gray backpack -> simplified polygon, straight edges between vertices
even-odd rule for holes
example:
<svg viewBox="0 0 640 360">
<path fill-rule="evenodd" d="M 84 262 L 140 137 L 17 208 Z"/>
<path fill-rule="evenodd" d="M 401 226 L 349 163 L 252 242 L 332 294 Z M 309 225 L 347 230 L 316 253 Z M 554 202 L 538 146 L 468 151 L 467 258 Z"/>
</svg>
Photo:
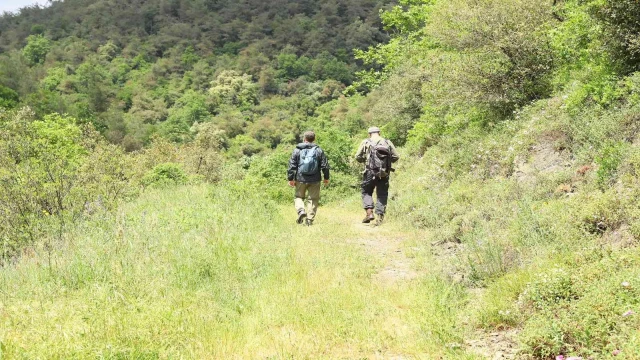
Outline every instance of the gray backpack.
<svg viewBox="0 0 640 360">
<path fill-rule="evenodd" d="M 314 146 L 314 147 L 301 150 L 298 163 L 298 171 L 303 175 L 308 176 L 318 174 L 320 165 L 316 150 L 318 146 Z"/>
<path fill-rule="evenodd" d="M 391 150 L 389 143 L 384 139 L 382 139 L 376 143 L 369 141 L 369 159 L 367 167 L 377 178 L 387 178 L 392 171 Z"/>
</svg>

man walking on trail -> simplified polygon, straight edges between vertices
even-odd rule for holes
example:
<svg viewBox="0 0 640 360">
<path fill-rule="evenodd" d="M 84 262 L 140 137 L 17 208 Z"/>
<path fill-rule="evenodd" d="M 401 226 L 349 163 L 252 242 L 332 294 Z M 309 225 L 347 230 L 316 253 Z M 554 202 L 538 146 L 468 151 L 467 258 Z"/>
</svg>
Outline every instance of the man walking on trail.
<svg viewBox="0 0 640 360">
<path fill-rule="evenodd" d="M 388 197 L 390 172 L 396 171 L 392 167 L 393 163 L 397 162 L 400 158 L 395 147 L 392 142 L 380 136 L 380 129 L 377 127 L 372 127 L 368 129 L 369 137 L 361 143 L 356 155 L 356 160 L 361 163 L 365 163 L 365 169 L 363 173 L 362 189 L 362 195 L 363 207 L 367 213 L 362 223 L 370 223 L 375 220 L 374 211 L 378 218 L 375 225 L 381 225 L 385 215 Z M 375 188 L 378 201 L 374 207 L 373 194 Z"/>
<path fill-rule="evenodd" d="M 295 188 L 295 205 L 297 212 L 297 223 L 301 224 L 305 223 L 308 227 L 312 225 L 316 215 L 320 196 L 320 190 L 322 178 L 324 178 L 324 183 L 326 187 L 329 183 L 330 179 L 330 167 L 326 156 L 324 152 L 315 142 L 316 134 L 312 131 L 308 131 L 303 134 L 304 141 L 295 148 L 289 162 L 288 177 L 289 185 Z M 310 205 L 308 209 L 305 209 L 305 200 L 308 194 Z"/>
</svg>

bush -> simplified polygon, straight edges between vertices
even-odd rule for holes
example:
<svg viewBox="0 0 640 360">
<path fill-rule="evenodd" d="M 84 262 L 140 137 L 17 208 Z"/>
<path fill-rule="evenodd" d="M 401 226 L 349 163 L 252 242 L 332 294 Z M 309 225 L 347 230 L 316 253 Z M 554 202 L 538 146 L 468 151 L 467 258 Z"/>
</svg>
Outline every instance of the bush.
<svg viewBox="0 0 640 360">
<path fill-rule="evenodd" d="M 448 52 L 443 56 L 447 61 L 438 60 L 434 65 L 442 69 L 444 75 L 442 85 L 438 82 L 429 87 L 428 91 L 436 96 L 443 103 L 450 103 L 452 99 L 465 104 L 470 100 L 494 109 L 499 114 L 510 115 L 514 109 L 531 101 L 549 95 L 551 89 L 549 76 L 553 68 L 553 53 L 549 45 L 548 32 L 554 22 L 551 6 L 547 3 L 522 0 L 512 1 L 489 0 L 479 2 L 455 1 L 440 2 L 435 6 L 426 31 L 445 49 L 454 49 L 455 53 Z"/>
<path fill-rule="evenodd" d="M 40 120 L 34 119 L 34 114 L 26 108 L 16 112 L 0 113 L 0 214 L 3 220 L 0 226 L 0 240 L 4 243 L 0 261 L 16 255 L 23 248 L 41 240 L 46 240 L 50 250 L 53 240 L 60 240 L 68 224 L 72 224 L 84 215 L 94 212 L 112 210 L 120 199 L 131 193 L 133 172 L 122 151 L 114 146 L 107 145 L 91 127 L 80 127 L 75 119 L 58 115 L 49 115 Z"/>
<path fill-rule="evenodd" d="M 604 30 L 604 42 L 613 56 L 614 60 L 621 65 L 622 70 L 626 73 L 639 70 L 640 62 L 640 24 L 637 19 L 637 16 L 640 11 L 640 3 L 634 0 L 605 0 L 592 3 L 592 12 L 603 26 Z"/>
<path fill-rule="evenodd" d="M 635 283 L 639 271 L 628 266 L 637 258 L 630 259 L 622 254 L 608 254 L 604 251 L 597 250 L 583 253 L 576 257 L 577 261 L 568 261 L 573 268 L 564 270 L 554 269 L 539 276 L 520 297 L 523 313 L 530 313 L 520 336 L 523 346 L 523 354 L 542 359 L 562 354 L 596 358 L 604 358 L 614 350 L 626 345 L 637 328 L 638 321 L 634 312 L 639 303 L 638 288 Z M 532 305 L 535 312 L 530 311 Z"/>
<path fill-rule="evenodd" d="M 596 158 L 596 162 L 598 165 L 598 169 L 596 175 L 598 184 L 603 190 L 609 188 L 614 180 L 616 179 L 618 170 L 622 162 L 625 148 L 625 144 L 620 142 L 615 143 L 609 143 L 601 150 L 601 154 Z"/>
<path fill-rule="evenodd" d="M 161 187 L 166 186 L 186 184 L 188 180 L 188 176 L 184 171 L 181 165 L 173 163 L 164 163 L 156 166 L 145 175 L 142 180 L 142 185 L 149 187 Z"/>
<path fill-rule="evenodd" d="M 532 307 L 538 310 L 541 310 L 560 303 L 576 299 L 577 295 L 573 285 L 573 280 L 570 273 L 560 267 L 541 274 L 532 282 L 528 285 L 520 296 L 518 301 L 522 311 Z"/>
<path fill-rule="evenodd" d="M 7 87 L 0 85 L 0 109 L 4 108 L 9 109 L 16 107 L 19 101 L 19 97 L 17 93 L 13 90 Z"/>
<path fill-rule="evenodd" d="M 214 182 L 220 179 L 224 162 L 222 154 L 223 147 L 227 140 L 224 132 L 220 130 L 212 123 L 207 123 L 203 124 L 197 124 L 191 129 L 197 131 L 194 141 L 181 149 L 185 153 L 187 168 L 190 172 L 201 176 L 206 180 L 210 182 Z"/>
</svg>

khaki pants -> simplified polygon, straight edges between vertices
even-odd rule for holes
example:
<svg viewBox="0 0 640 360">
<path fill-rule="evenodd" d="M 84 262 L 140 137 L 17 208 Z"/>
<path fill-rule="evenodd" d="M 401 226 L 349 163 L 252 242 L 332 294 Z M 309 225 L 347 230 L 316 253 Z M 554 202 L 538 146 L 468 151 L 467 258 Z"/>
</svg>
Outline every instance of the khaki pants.
<svg viewBox="0 0 640 360">
<path fill-rule="evenodd" d="M 302 183 L 298 182 L 296 185 L 295 196 L 295 206 L 299 215 L 301 211 L 305 211 L 309 220 L 314 220 L 318 207 L 320 196 L 321 183 Z M 307 199 L 307 191 L 308 195 L 309 208 L 305 210 L 305 199 Z"/>
</svg>

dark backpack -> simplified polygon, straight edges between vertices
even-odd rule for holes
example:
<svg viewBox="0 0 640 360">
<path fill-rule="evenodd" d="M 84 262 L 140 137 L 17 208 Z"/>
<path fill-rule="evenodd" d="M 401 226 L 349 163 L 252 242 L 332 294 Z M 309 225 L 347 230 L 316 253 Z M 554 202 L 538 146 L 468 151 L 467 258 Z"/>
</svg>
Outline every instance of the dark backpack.
<svg viewBox="0 0 640 360">
<path fill-rule="evenodd" d="M 389 143 L 384 138 L 376 143 L 369 142 L 369 158 L 367 168 L 372 171 L 375 176 L 381 178 L 386 178 L 393 171 L 392 167 L 391 154 L 391 149 Z"/>
<path fill-rule="evenodd" d="M 313 146 L 315 147 L 300 150 L 298 165 L 298 170 L 300 174 L 308 176 L 318 174 L 320 165 L 316 149 L 317 149 L 317 146 Z"/>
</svg>

